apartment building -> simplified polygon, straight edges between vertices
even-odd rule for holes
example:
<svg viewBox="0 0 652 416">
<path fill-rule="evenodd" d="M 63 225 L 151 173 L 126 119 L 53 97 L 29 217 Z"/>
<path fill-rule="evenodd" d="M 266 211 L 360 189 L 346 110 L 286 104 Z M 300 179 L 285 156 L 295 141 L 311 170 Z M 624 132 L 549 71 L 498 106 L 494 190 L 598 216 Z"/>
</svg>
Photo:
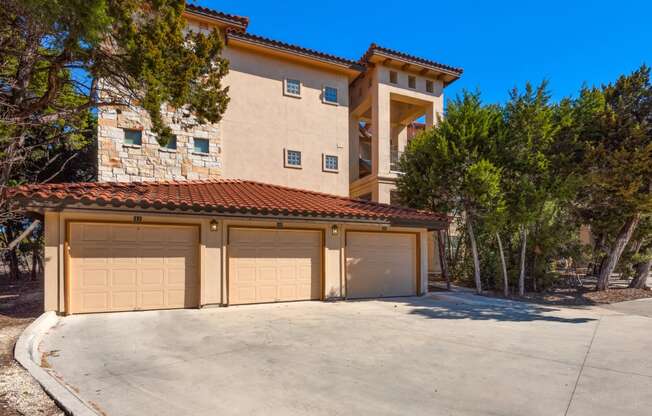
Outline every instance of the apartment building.
<svg viewBox="0 0 652 416">
<path fill-rule="evenodd" d="M 315 300 L 417 295 L 427 292 L 427 276 L 437 262 L 432 231 L 446 227 L 447 216 L 389 205 L 398 175 L 397 161 L 415 130 L 434 125 L 443 111 L 443 89 L 462 75 L 460 69 L 372 44 L 360 59 L 345 58 L 252 34 L 247 30 L 249 19 L 189 4 L 185 13 L 189 30 L 204 31 L 219 29 L 225 40 L 224 56 L 230 61 L 230 70 L 223 83 L 229 87 L 230 104 L 220 124 L 199 125 L 184 109 L 166 108 L 163 116 L 175 136 L 166 146 L 160 146 L 144 111 L 136 107 L 105 108 L 98 113 L 98 183 L 23 186 L 15 189 L 15 199 L 45 216 L 45 309 L 71 313 L 193 307 L 299 300 Z"/>
</svg>

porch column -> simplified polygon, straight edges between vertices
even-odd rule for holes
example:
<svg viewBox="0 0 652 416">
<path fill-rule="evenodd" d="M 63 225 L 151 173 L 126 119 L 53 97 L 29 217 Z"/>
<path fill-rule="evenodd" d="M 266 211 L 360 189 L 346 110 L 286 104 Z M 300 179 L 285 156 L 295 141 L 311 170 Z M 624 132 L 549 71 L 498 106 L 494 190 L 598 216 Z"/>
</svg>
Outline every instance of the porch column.
<svg viewBox="0 0 652 416">
<path fill-rule="evenodd" d="M 372 174 L 376 176 L 381 175 L 387 175 L 390 171 L 390 138 L 391 134 L 390 130 L 390 99 L 389 92 L 384 89 L 383 86 L 376 82 L 372 91 L 372 127 L 371 131 L 372 135 Z"/>
</svg>

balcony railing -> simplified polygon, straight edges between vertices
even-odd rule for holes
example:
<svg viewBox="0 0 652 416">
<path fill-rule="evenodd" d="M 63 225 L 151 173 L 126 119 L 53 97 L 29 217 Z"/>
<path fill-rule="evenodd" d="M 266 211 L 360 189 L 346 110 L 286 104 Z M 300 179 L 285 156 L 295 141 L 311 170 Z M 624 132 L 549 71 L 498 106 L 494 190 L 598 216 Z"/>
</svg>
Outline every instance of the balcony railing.
<svg viewBox="0 0 652 416">
<path fill-rule="evenodd" d="M 403 153 L 404 152 L 400 151 L 392 149 L 391 151 L 390 149 L 390 170 L 393 171 L 400 171 L 400 168 L 399 163 Z"/>
</svg>

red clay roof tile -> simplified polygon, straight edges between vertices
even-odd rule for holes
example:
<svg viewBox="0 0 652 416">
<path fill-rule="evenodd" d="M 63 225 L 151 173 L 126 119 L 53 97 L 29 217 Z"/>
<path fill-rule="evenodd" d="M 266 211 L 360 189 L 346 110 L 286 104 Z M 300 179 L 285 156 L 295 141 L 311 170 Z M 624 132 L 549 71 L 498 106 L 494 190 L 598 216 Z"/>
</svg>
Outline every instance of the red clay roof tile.
<svg viewBox="0 0 652 416">
<path fill-rule="evenodd" d="M 244 29 L 246 29 L 249 23 L 249 18 L 247 17 L 230 14 L 222 12 L 212 9 L 189 3 L 186 3 L 186 11 L 192 12 L 218 18 L 240 26 Z"/>
<path fill-rule="evenodd" d="M 63 206 L 71 204 L 124 206 L 134 208 L 168 209 L 185 211 L 189 210 L 219 213 L 236 213 L 270 215 L 280 215 L 326 217 L 372 220 L 400 224 L 422 224 L 428 226 L 440 224 L 448 220 L 445 215 L 419 210 L 394 206 L 315 192 L 243 180 L 223 179 L 219 180 L 143 182 L 70 183 L 61 184 L 23 185 L 7 189 L 8 197 L 23 205 L 43 205 L 49 203 L 59 206 Z"/>
</svg>

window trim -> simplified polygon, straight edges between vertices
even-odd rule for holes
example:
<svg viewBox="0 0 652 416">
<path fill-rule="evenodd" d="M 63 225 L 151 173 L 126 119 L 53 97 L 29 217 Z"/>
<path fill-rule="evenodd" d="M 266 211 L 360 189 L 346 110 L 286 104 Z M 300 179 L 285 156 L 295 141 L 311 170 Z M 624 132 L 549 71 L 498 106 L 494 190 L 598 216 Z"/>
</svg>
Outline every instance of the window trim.
<svg viewBox="0 0 652 416">
<path fill-rule="evenodd" d="M 284 78 L 283 87 L 283 94 L 286 96 L 296 98 L 301 98 L 302 87 L 302 83 L 301 80 L 293 78 L 286 78 L 288 77 Z M 299 92 L 298 94 L 292 93 L 288 91 L 288 81 L 294 81 L 298 82 L 299 86 Z"/>
<path fill-rule="evenodd" d="M 210 155 L 210 140 L 209 138 L 197 137 L 192 137 L 192 152 L 193 154 L 202 155 Z M 205 140 L 207 144 L 208 147 L 207 152 L 199 151 L 195 146 L 195 141 L 199 139 L 200 140 Z"/>
<path fill-rule="evenodd" d="M 338 106 L 339 104 L 339 92 L 338 88 L 327 85 L 322 86 L 322 101 L 325 105 L 326 104 Z M 330 88 L 335 90 L 336 96 L 336 101 L 330 101 L 326 99 L 326 88 Z"/>
<path fill-rule="evenodd" d="M 142 147 L 143 139 L 143 130 L 141 129 L 127 128 L 122 128 L 123 132 L 123 138 L 122 142 L 123 146 L 129 147 L 132 148 L 140 148 Z M 126 135 L 127 131 L 136 132 L 140 133 L 140 142 L 139 144 L 129 143 L 126 142 Z"/>
<path fill-rule="evenodd" d="M 339 156 L 334 154 L 329 154 L 323 153 L 322 156 L 322 169 L 324 172 L 339 173 L 339 169 L 340 165 Z M 332 169 L 327 167 L 326 164 L 327 157 L 333 157 L 336 159 L 337 163 L 337 169 Z"/>
<path fill-rule="evenodd" d="M 298 169 L 302 169 L 303 165 L 303 158 L 302 151 L 298 150 L 285 148 L 284 151 L 284 167 L 287 168 Z M 295 152 L 299 153 L 300 163 L 299 165 L 292 164 L 288 163 L 288 153 L 290 152 Z"/>
</svg>

